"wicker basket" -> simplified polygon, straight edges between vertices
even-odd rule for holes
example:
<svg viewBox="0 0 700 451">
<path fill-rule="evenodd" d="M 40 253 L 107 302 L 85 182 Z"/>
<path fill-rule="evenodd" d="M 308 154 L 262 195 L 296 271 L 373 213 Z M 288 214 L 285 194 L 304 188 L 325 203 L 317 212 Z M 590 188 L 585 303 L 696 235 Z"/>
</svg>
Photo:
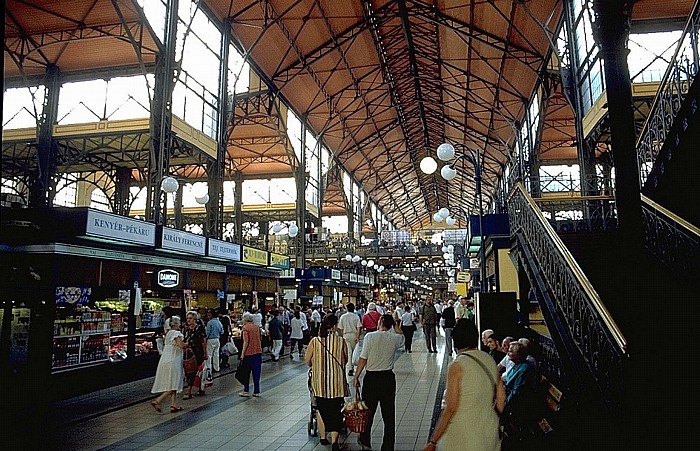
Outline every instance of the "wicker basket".
<svg viewBox="0 0 700 451">
<path fill-rule="evenodd" d="M 370 409 L 355 409 L 351 410 L 343 410 L 345 424 L 351 432 L 361 433 L 365 432 L 369 424 L 372 413 Z M 356 403 L 360 401 L 359 395 L 356 392 L 355 399 Z"/>
</svg>

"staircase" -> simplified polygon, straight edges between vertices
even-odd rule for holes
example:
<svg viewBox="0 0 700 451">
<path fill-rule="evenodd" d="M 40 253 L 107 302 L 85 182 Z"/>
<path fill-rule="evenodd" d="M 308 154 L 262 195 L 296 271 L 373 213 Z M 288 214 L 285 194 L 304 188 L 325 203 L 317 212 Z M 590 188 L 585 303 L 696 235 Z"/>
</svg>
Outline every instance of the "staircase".
<svg viewBox="0 0 700 451">
<path fill-rule="evenodd" d="M 534 202 L 521 186 L 512 191 L 508 205 L 513 243 L 512 257 L 535 289 L 557 355 L 549 356 L 557 365 L 558 385 L 575 407 L 570 430 L 576 436 L 567 441 L 567 449 L 688 449 L 697 446 L 694 434 L 698 401 L 690 363 L 695 361 L 697 321 L 700 317 L 700 305 L 696 279 L 700 274 L 700 186 L 697 172 L 700 167 L 700 155 L 696 143 L 700 142 L 700 78 L 695 78 L 699 65 L 676 53 L 676 59 L 686 65 L 685 71 L 669 70 L 639 141 L 640 168 L 642 172 L 645 236 L 644 248 L 622 250 L 624 238 L 618 230 L 591 232 L 560 231 L 558 236 Z M 697 1 L 684 35 L 695 37 L 699 15 Z M 678 46 L 688 48 L 687 42 Z"/>
</svg>

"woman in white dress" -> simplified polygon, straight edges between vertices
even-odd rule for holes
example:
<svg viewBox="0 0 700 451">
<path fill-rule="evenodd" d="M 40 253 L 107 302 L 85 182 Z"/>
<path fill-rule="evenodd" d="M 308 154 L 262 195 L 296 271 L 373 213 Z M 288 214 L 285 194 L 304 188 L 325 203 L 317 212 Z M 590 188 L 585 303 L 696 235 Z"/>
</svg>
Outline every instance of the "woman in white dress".
<svg viewBox="0 0 700 451">
<path fill-rule="evenodd" d="M 497 372 L 495 361 L 487 354 L 477 349 L 479 336 L 475 324 L 467 319 L 460 319 L 451 333 L 458 355 L 448 368 L 447 381 L 446 405 L 431 437 L 423 451 L 433 451 L 436 447 L 440 450 L 481 451 L 499 451 L 501 445 L 499 434 L 499 414 L 503 411 L 505 400 L 505 389 L 502 381 Z"/>
<path fill-rule="evenodd" d="M 184 409 L 176 404 L 176 393 L 183 391 L 184 383 L 183 350 L 187 345 L 184 341 L 184 337 L 180 330 L 181 320 L 179 316 L 172 316 L 170 319 L 170 329 L 164 339 L 164 348 L 157 367 L 155 378 L 151 393 L 161 393 L 151 404 L 158 412 L 162 412 L 161 403 L 169 396 L 171 397 L 170 404 L 170 412 L 177 412 Z"/>
</svg>

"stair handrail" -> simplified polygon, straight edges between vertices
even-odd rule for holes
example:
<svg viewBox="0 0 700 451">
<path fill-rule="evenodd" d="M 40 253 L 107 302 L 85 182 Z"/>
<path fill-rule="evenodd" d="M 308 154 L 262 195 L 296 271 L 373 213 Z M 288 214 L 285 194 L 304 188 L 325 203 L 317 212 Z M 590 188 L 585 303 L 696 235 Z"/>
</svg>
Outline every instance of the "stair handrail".
<svg viewBox="0 0 700 451">
<path fill-rule="evenodd" d="M 691 223 L 642 194 L 642 211 L 645 229 L 645 240 L 646 248 L 652 253 L 663 263 L 677 273 L 689 275 L 696 274 L 700 266 L 700 228 Z"/>
<path fill-rule="evenodd" d="M 549 239 L 554 245 L 557 251 L 571 270 L 574 277 L 585 293 L 591 305 L 595 310 L 609 332 L 622 354 L 627 354 L 627 341 L 622 331 L 616 323 L 607 309 L 603 304 L 599 295 L 578 264 L 575 259 L 561 239 L 552 228 L 533 199 L 521 183 L 517 183 L 511 192 L 508 199 L 509 205 L 509 217 L 514 217 L 516 212 L 511 212 L 510 207 L 514 198 L 519 194 L 527 204 Z"/>
<path fill-rule="evenodd" d="M 697 36 L 695 32 L 700 24 L 700 0 L 695 0 L 677 47 L 673 56 L 660 83 L 659 88 L 649 110 L 650 112 L 645 121 L 636 143 L 640 188 L 643 187 L 651 171 L 658 153 L 661 149 L 670 131 L 675 117 L 681 107 L 686 94 L 700 67 L 700 50 Z M 693 52 L 690 60 L 685 53 L 686 48 Z"/>
</svg>

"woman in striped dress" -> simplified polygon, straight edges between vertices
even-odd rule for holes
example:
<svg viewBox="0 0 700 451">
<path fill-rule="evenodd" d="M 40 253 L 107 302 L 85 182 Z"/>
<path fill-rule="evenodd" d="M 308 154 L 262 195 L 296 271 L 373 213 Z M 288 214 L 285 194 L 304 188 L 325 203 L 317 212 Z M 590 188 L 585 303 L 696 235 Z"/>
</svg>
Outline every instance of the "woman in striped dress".
<svg viewBox="0 0 700 451">
<path fill-rule="evenodd" d="M 331 444 L 333 451 L 339 450 L 338 439 L 343 423 L 342 410 L 345 396 L 348 396 L 348 387 L 344 369 L 348 360 L 347 349 L 344 339 L 336 334 L 336 327 L 338 320 L 337 315 L 326 315 L 322 320 L 318 337 L 314 337 L 310 342 L 305 357 L 305 362 L 312 368 L 311 384 L 320 417 L 317 419 L 321 444 L 326 445 Z M 326 432 L 330 433 L 330 442 L 326 438 Z"/>
</svg>

